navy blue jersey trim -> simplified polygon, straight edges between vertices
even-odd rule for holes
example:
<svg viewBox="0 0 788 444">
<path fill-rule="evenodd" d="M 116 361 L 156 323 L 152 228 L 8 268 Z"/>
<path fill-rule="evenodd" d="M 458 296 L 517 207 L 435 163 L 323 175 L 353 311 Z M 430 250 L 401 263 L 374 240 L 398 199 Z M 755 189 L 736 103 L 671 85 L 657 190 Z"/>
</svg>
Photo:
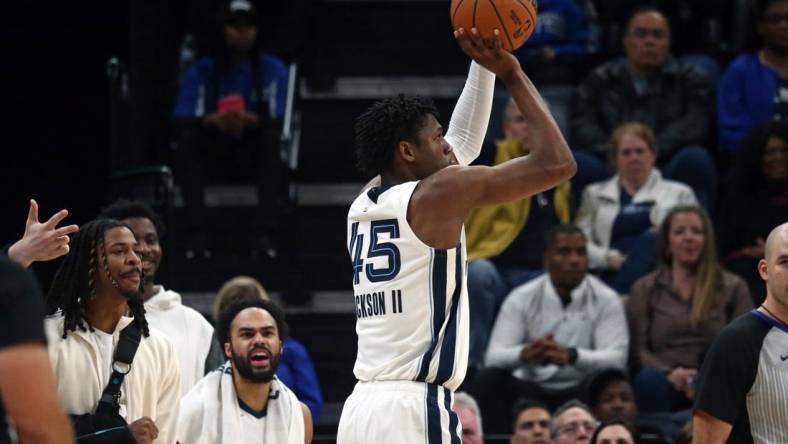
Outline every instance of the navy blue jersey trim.
<svg viewBox="0 0 788 444">
<path fill-rule="evenodd" d="M 237 398 L 239 406 L 241 409 L 258 419 L 261 419 L 267 416 L 267 407 L 262 410 L 258 412 L 246 404 L 239 398 Z"/>
<path fill-rule="evenodd" d="M 379 196 L 392 187 L 389 186 L 385 187 L 379 186 L 381 187 L 374 187 L 368 190 L 367 192 L 367 196 L 377 205 L 378 201 Z"/>
<path fill-rule="evenodd" d="M 432 265 L 432 274 L 431 289 L 433 301 L 433 330 L 432 341 L 427 351 L 423 357 L 420 371 L 416 379 L 417 381 L 428 382 L 427 378 L 431 361 L 440 337 L 440 331 L 445 318 L 447 267 L 447 250 L 439 249 L 434 249 L 434 259 Z"/>
<path fill-rule="evenodd" d="M 461 438 L 457 434 L 457 429 L 459 422 L 458 415 L 452 410 L 451 405 L 451 394 L 450 390 L 444 388 L 444 406 L 446 410 L 449 414 L 449 432 L 451 439 L 451 444 L 461 444 Z"/>
<path fill-rule="evenodd" d="M 454 372 L 455 360 L 455 352 L 457 336 L 457 329 L 458 315 L 463 278 L 463 268 L 462 246 L 461 244 L 456 247 L 455 262 L 455 286 L 452 297 L 451 306 L 451 310 L 442 343 L 439 361 L 438 371 L 436 376 L 435 383 L 441 385 L 447 382 L 452 376 Z"/>
<path fill-rule="evenodd" d="M 427 444 L 442 444 L 442 436 L 441 423 L 440 406 L 437 399 L 438 386 L 431 384 L 427 384 L 427 434 L 428 439 Z"/>
<path fill-rule="evenodd" d="M 765 322 L 771 326 L 780 330 L 784 332 L 788 333 L 788 327 L 782 324 L 763 313 L 755 308 L 751 310 L 751 313 Z"/>
</svg>

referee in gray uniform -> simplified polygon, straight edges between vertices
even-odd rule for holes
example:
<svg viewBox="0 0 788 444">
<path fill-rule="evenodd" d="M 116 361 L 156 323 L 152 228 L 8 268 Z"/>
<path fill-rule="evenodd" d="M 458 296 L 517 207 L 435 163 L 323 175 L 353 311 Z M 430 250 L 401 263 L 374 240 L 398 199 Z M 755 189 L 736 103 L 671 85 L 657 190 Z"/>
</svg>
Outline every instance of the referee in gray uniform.
<svg viewBox="0 0 788 444">
<path fill-rule="evenodd" d="M 694 444 L 739 443 L 788 443 L 788 324 L 788 224 L 784 223 L 772 230 L 766 242 L 765 259 L 759 260 L 758 269 L 767 286 L 767 296 L 763 305 L 740 317 L 723 329 L 708 351 L 701 369 L 692 426 Z"/>
</svg>

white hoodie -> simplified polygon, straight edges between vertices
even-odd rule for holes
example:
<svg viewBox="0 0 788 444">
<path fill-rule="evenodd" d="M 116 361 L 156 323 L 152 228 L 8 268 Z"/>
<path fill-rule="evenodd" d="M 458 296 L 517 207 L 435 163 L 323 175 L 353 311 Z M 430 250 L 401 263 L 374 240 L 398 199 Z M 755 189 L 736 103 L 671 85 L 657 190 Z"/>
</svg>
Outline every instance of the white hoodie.
<svg viewBox="0 0 788 444">
<path fill-rule="evenodd" d="M 131 369 L 121 385 L 120 414 L 129 424 L 147 415 L 155 422 L 159 432 L 154 444 L 173 444 L 175 440 L 175 431 L 180 399 L 180 376 L 173 345 L 164 334 L 151 327 L 149 337 L 143 337 L 134 357 Z M 62 338 L 64 319 L 61 314 L 46 319 L 44 325 L 48 343 L 49 356 L 55 376 L 58 394 L 65 410 L 71 414 L 93 413 L 110 377 L 109 368 L 105 367 L 93 333 L 79 330 L 69 333 L 66 338 Z M 113 350 L 117 346 L 120 331 L 133 321 L 132 317 L 122 317 L 112 335 Z"/>
<path fill-rule="evenodd" d="M 206 359 L 210 350 L 214 327 L 197 311 L 182 304 L 181 296 L 174 291 L 166 290 L 161 286 L 154 286 L 155 293 L 144 305 L 149 325 L 166 334 L 174 345 L 181 371 L 181 395 L 185 394 L 204 376 Z"/>
</svg>

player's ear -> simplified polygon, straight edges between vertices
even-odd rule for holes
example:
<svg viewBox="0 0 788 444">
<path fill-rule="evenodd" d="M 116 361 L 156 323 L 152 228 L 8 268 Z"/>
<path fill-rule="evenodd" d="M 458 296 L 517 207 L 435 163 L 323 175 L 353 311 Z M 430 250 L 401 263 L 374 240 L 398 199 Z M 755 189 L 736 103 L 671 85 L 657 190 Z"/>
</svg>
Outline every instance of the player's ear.
<svg viewBox="0 0 788 444">
<path fill-rule="evenodd" d="M 397 146 L 397 152 L 400 158 L 401 158 L 407 162 L 415 162 L 415 144 L 404 140 L 399 142 Z"/>
<path fill-rule="evenodd" d="M 230 359 L 231 357 L 231 346 L 230 342 L 225 342 L 223 345 L 224 352 L 225 358 Z"/>
</svg>

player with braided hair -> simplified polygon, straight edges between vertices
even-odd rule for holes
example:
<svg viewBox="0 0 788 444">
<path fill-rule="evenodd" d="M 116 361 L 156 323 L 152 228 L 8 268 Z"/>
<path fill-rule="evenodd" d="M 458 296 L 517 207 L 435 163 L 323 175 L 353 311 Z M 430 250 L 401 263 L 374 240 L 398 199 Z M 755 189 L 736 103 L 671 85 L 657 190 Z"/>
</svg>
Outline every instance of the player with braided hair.
<svg viewBox="0 0 788 444">
<path fill-rule="evenodd" d="M 115 228 L 131 228 L 125 223 L 108 219 L 99 219 L 86 224 L 79 233 L 73 236 L 71 253 L 67 255 L 57 271 L 47 298 L 50 310 L 60 310 L 65 318 L 64 325 L 63 338 L 66 338 L 68 331 L 80 330 L 93 332 L 94 328 L 87 317 L 87 310 L 90 303 L 97 300 L 97 274 L 103 274 L 109 284 L 123 296 L 134 321 L 146 337 L 150 335 L 140 295 L 140 284 L 142 277 L 140 261 L 132 247 L 129 252 L 135 256 L 135 261 L 129 265 L 120 279 L 129 281 L 123 287 L 110 270 L 108 260 L 104 234 Z"/>
<path fill-rule="evenodd" d="M 174 347 L 165 335 L 148 327 L 141 295 L 143 276 L 137 242 L 130 227 L 122 222 L 110 219 L 97 219 L 86 224 L 72 237 L 70 253 L 66 255 L 55 276 L 47 298 L 50 310 L 55 313 L 45 321 L 50 358 L 57 381 L 57 390 L 67 412 L 73 415 L 83 415 L 94 411 L 118 363 L 112 364 L 123 328 L 133 323 L 142 333 L 132 364 L 121 385 L 118 414 L 128 423 L 129 432 L 137 442 L 174 442 L 174 422 L 177 417 L 180 394 L 180 373 Z"/>
</svg>

